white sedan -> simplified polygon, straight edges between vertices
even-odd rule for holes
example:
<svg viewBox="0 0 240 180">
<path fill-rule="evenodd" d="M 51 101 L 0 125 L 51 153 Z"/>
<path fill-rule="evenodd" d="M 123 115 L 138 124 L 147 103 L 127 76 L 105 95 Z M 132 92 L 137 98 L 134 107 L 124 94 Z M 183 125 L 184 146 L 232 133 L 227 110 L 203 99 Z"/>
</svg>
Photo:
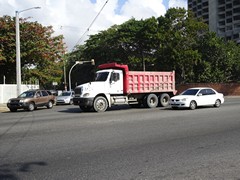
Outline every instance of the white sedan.
<svg viewBox="0 0 240 180">
<path fill-rule="evenodd" d="M 57 95 L 56 101 L 56 105 L 65 104 L 71 104 L 69 105 L 73 104 L 74 91 L 66 91 L 62 92 L 58 97 Z"/>
<path fill-rule="evenodd" d="M 224 104 L 224 95 L 221 93 L 219 93 L 215 90 L 211 88 L 205 87 L 202 87 L 198 88 L 192 88 L 188 89 L 179 95 L 172 97 L 170 101 L 170 104 L 173 109 L 182 108 L 186 108 L 195 109 L 199 106 L 209 106 L 220 107 L 223 102 Z"/>
</svg>

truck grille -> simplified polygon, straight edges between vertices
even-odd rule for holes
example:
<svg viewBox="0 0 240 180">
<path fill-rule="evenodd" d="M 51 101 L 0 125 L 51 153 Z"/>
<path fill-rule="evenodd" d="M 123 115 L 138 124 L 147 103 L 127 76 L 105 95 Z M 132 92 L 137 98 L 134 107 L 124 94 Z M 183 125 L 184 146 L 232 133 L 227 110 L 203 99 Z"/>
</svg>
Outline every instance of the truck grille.
<svg viewBox="0 0 240 180">
<path fill-rule="evenodd" d="M 82 93 L 82 88 L 75 88 L 74 93 L 75 91 L 75 97 L 77 97 L 81 95 Z"/>
<path fill-rule="evenodd" d="M 11 102 L 9 103 L 14 104 L 18 104 L 19 102 L 19 100 L 11 100 Z"/>
</svg>

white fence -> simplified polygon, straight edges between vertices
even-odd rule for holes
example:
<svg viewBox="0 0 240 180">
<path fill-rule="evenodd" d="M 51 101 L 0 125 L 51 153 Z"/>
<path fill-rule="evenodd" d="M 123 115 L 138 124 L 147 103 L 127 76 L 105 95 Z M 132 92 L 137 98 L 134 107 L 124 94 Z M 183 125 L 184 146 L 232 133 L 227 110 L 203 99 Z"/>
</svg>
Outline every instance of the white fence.
<svg viewBox="0 0 240 180">
<path fill-rule="evenodd" d="M 15 84 L 0 84 L 0 103 L 7 103 L 8 99 L 17 97 L 17 85 Z M 30 89 L 39 89 L 39 85 L 33 84 L 22 84 L 21 87 L 21 92 L 23 92 Z"/>
</svg>

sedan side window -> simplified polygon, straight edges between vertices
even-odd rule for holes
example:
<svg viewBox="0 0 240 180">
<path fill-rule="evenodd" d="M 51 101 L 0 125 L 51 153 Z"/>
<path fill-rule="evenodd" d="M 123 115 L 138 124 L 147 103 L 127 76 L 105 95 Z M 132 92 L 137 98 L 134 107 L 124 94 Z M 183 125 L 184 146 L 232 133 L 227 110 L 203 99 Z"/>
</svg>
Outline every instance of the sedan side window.
<svg viewBox="0 0 240 180">
<path fill-rule="evenodd" d="M 48 96 L 48 93 L 45 91 L 41 91 L 43 96 Z"/>
<path fill-rule="evenodd" d="M 212 95 L 216 93 L 211 89 L 207 89 L 207 93 L 208 95 Z"/>
<path fill-rule="evenodd" d="M 207 93 L 206 89 L 203 89 L 198 93 L 204 96 L 205 95 L 207 95 Z"/>
<path fill-rule="evenodd" d="M 36 93 L 36 97 L 41 97 L 41 93 L 39 91 Z"/>
</svg>

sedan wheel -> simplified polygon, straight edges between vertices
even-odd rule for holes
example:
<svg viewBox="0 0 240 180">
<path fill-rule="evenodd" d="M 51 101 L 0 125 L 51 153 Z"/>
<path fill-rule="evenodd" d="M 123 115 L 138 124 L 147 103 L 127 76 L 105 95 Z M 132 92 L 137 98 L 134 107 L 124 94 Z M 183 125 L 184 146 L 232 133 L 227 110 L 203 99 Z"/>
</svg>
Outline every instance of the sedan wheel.
<svg viewBox="0 0 240 180">
<path fill-rule="evenodd" d="M 71 106 L 73 104 L 73 100 L 71 99 L 69 103 Z"/>
<path fill-rule="evenodd" d="M 12 112 L 16 112 L 18 110 L 15 108 L 10 108 L 11 113 Z"/>
<path fill-rule="evenodd" d="M 214 107 L 218 107 L 217 108 L 221 106 L 221 102 L 218 98 L 215 102 Z"/>
<path fill-rule="evenodd" d="M 195 101 L 191 101 L 190 104 L 190 109 L 192 110 L 196 109 L 197 105 Z"/>
<path fill-rule="evenodd" d="M 53 102 L 51 101 L 49 101 L 47 105 L 48 110 L 49 109 L 53 108 Z"/>
<path fill-rule="evenodd" d="M 35 107 L 34 103 L 29 103 L 28 107 L 28 111 L 32 111 L 36 108 Z"/>
</svg>

